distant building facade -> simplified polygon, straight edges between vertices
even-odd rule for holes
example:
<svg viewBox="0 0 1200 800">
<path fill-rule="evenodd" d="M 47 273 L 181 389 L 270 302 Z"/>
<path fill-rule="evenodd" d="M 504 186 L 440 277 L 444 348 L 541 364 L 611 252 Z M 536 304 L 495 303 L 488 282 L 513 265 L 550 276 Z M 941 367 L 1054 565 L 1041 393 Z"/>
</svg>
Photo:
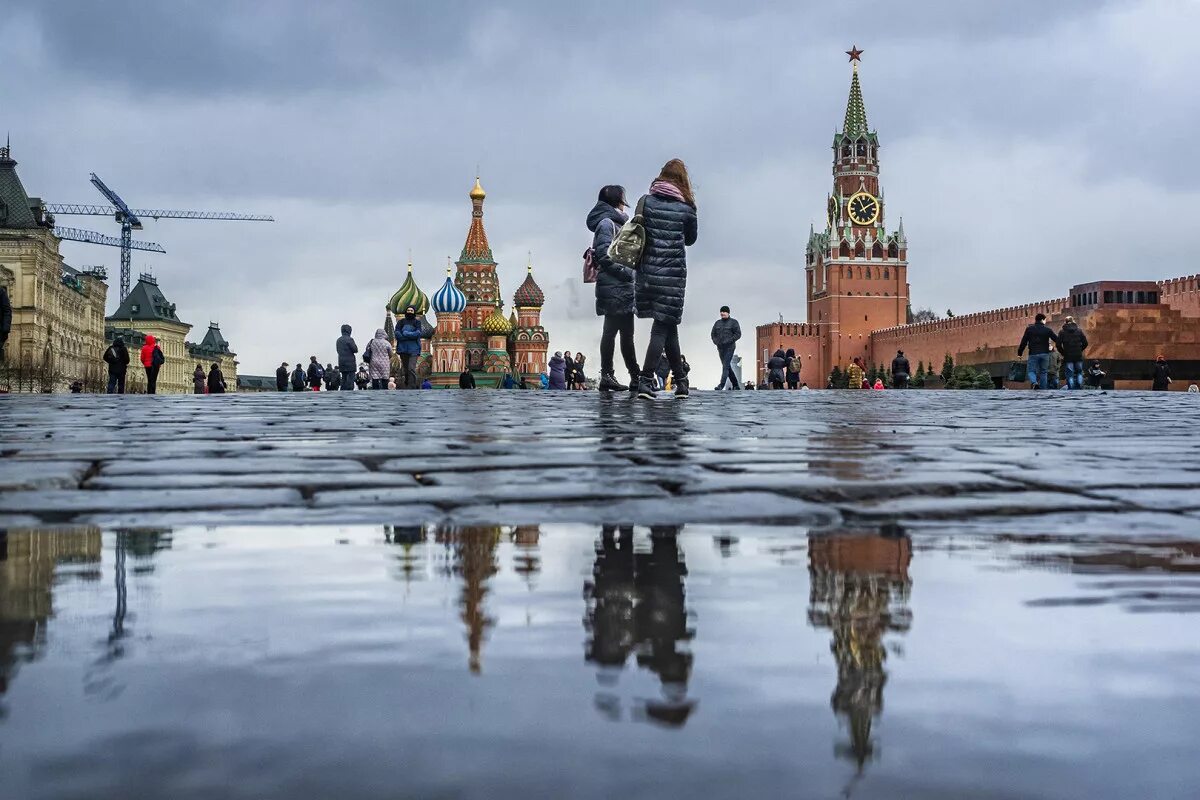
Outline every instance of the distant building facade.
<svg viewBox="0 0 1200 800">
<path fill-rule="evenodd" d="M 53 234 L 54 221 L 39 198 L 28 196 L 16 172 L 16 165 L 7 146 L 0 148 L 0 284 L 8 290 L 13 310 L 12 328 L 6 348 L 6 362 L 0 370 L 0 388 L 15 391 L 63 391 L 76 379 L 96 387 L 103 380 L 104 312 L 107 294 L 106 274 L 102 268 L 76 270 L 65 263 L 59 249 L 60 239 Z"/>
<path fill-rule="evenodd" d="M 884 225 L 885 202 L 880 182 L 878 133 L 869 129 L 858 74 L 858 50 L 851 53 L 853 72 L 843 128 L 833 139 L 833 190 L 827 198 L 827 219 L 824 231 L 810 231 L 806 252 L 807 323 L 777 321 L 756 327 L 757 380 L 765 379 L 766 363 L 776 349 L 794 349 L 802 361 L 801 380 L 816 388 L 825 386 L 834 367 L 844 371 L 857 356 L 865 365 L 888 366 L 898 350 L 903 350 L 914 370 L 920 364 L 939 370 L 947 353 L 958 363 L 986 371 L 998 387 L 1003 384 L 1024 330 L 1038 312 L 1046 314 L 1048 324 L 1057 329 L 1072 315 L 1090 340 L 1086 359 L 1098 359 L 1116 388 L 1150 388 L 1154 358 L 1161 353 L 1171 364 L 1176 390 L 1200 379 L 1200 283 L 1196 275 L 1156 282 L 1100 281 L 1072 287 L 1065 297 L 912 325 L 908 275 L 908 242 L 902 222 L 890 233 Z"/>
</svg>

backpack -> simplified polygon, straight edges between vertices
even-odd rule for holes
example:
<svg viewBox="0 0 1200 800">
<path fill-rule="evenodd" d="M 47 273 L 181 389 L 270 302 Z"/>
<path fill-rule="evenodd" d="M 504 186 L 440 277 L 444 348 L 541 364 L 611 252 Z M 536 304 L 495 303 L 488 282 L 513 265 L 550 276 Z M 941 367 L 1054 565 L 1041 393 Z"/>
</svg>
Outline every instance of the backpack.
<svg viewBox="0 0 1200 800">
<path fill-rule="evenodd" d="M 162 366 L 165 362 L 165 357 L 160 348 L 156 345 L 152 355 L 152 366 Z"/>
<path fill-rule="evenodd" d="M 644 194 L 638 201 L 634 214 L 616 234 L 608 249 L 608 256 L 614 263 L 631 268 L 636 269 L 640 263 L 646 240 L 646 234 L 643 215 L 646 196 Z"/>
<path fill-rule="evenodd" d="M 318 379 L 323 379 L 325 376 L 325 371 L 323 367 L 318 364 L 317 367 L 317 375 Z"/>
</svg>

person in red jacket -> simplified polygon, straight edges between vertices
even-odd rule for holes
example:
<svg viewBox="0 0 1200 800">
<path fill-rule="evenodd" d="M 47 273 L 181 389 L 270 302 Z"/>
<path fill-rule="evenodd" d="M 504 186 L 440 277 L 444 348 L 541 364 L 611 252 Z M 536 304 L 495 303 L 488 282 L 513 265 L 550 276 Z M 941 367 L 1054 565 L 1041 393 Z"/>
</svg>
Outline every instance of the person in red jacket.
<svg viewBox="0 0 1200 800">
<path fill-rule="evenodd" d="M 147 375 L 147 394 L 155 394 L 157 379 L 160 369 L 165 360 L 164 354 L 157 344 L 154 336 L 148 334 L 140 352 L 140 358 Z"/>
</svg>

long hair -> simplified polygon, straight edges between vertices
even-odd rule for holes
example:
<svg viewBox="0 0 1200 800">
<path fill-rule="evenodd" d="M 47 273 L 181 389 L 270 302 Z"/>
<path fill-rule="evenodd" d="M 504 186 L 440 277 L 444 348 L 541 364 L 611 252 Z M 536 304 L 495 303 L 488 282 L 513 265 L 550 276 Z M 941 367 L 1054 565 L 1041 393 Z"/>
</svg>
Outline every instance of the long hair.
<svg viewBox="0 0 1200 800">
<path fill-rule="evenodd" d="M 694 195 L 687 169 L 683 161 L 679 159 L 672 159 L 665 164 L 656 180 L 668 182 L 677 188 L 683 196 L 686 203 L 694 208 L 696 204 Z"/>
</svg>

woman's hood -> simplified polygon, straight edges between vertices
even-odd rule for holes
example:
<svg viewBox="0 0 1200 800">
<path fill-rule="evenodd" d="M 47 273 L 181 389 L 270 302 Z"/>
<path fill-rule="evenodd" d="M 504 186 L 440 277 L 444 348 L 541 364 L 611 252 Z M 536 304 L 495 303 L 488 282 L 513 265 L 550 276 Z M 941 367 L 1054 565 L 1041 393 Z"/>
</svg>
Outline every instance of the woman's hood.
<svg viewBox="0 0 1200 800">
<path fill-rule="evenodd" d="M 152 334 L 148 334 L 145 339 L 145 345 L 152 347 L 156 344 L 156 338 Z"/>
<path fill-rule="evenodd" d="M 599 201 L 588 214 L 587 221 L 587 227 L 589 231 L 595 232 L 601 222 L 605 219 L 610 219 L 614 221 L 618 227 L 623 226 L 628 219 L 626 214 L 605 202 Z"/>
<path fill-rule="evenodd" d="M 341 334 L 347 336 L 351 335 L 352 329 L 349 324 L 343 324 L 341 327 Z"/>
<path fill-rule="evenodd" d="M 387 336 L 385 330 L 382 328 L 380 328 L 375 331 L 374 338 L 377 339 L 385 339 L 386 341 Z"/>
</svg>

